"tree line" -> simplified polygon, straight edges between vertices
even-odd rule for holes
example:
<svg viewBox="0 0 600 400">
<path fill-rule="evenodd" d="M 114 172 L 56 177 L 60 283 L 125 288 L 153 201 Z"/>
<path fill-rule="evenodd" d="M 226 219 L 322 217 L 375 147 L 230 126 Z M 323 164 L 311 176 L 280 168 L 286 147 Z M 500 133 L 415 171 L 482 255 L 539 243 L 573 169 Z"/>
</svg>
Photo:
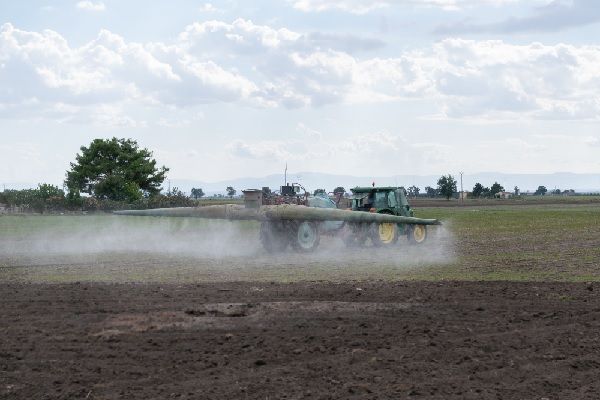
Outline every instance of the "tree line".
<svg viewBox="0 0 600 400">
<path fill-rule="evenodd" d="M 36 189 L 14 190 L 6 190 L 0 193 L 0 203 L 37 212 L 68 210 L 111 210 L 127 208 L 153 208 L 195 205 L 205 194 L 202 188 L 193 188 L 189 197 L 177 188 L 169 189 L 164 195 L 161 191 L 169 168 L 158 165 L 151 151 L 145 148 L 140 148 L 137 142 L 131 139 L 113 139 L 95 139 L 87 146 L 82 146 L 70 166 L 62 189 L 50 184 L 39 184 Z M 451 174 L 440 176 L 437 182 L 437 187 L 425 186 L 423 196 L 452 198 L 457 192 L 457 181 Z M 472 197 L 480 198 L 493 197 L 505 189 L 497 181 L 488 188 L 477 182 L 471 193 Z M 421 196 L 420 189 L 413 185 L 407 189 L 407 194 L 412 197 Z M 225 190 L 228 197 L 233 198 L 238 191 L 229 185 Z M 347 191 L 339 185 L 332 191 L 336 195 L 343 195 Z M 543 186 L 539 186 L 535 195 L 544 195 L 549 191 Z M 315 189 L 314 195 L 327 195 L 326 189 Z M 552 194 L 561 194 L 560 190 L 556 189 Z M 515 194 L 519 192 L 515 186 Z"/>
<path fill-rule="evenodd" d="M 407 188 L 407 194 L 411 197 L 430 197 L 428 198 L 444 197 L 448 199 L 458 194 L 457 187 L 457 181 L 451 174 L 440 177 L 437 182 L 437 187 L 426 186 L 423 194 L 418 187 L 413 185 Z M 489 187 L 484 187 L 481 183 L 477 182 L 472 189 L 469 195 L 472 198 L 493 198 L 507 190 L 499 183 L 495 182 Z M 545 186 L 540 185 L 532 195 L 543 196 L 549 192 Z M 566 190 L 554 189 L 549 193 L 555 195 L 566 194 L 575 194 L 573 189 Z M 522 194 L 518 186 L 515 186 L 511 195 L 518 196 Z"/>
</svg>

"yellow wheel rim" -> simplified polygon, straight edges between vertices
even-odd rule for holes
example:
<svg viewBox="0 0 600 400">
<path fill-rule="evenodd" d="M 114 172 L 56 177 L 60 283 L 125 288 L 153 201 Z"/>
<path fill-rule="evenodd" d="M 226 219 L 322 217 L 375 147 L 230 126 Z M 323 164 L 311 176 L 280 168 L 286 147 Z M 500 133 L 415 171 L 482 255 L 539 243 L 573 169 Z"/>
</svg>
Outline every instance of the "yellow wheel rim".
<svg viewBox="0 0 600 400">
<path fill-rule="evenodd" d="M 395 227 L 393 223 L 383 223 L 379 224 L 379 237 L 381 242 L 386 244 L 391 243 L 393 242 L 395 234 Z"/>
<path fill-rule="evenodd" d="M 413 231 L 413 237 L 415 241 L 415 242 L 420 243 L 424 241 L 426 237 L 426 227 L 422 225 L 415 225 Z"/>
</svg>

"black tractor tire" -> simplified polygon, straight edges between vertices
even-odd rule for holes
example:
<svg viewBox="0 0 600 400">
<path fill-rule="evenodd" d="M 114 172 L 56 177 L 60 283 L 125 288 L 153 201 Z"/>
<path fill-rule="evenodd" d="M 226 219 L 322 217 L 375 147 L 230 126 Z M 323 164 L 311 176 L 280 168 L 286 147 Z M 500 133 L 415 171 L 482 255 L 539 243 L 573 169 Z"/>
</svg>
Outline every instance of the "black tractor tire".
<svg viewBox="0 0 600 400">
<path fill-rule="evenodd" d="M 345 245 L 349 248 L 362 247 L 364 246 L 368 236 L 368 229 L 360 224 L 349 224 L 345 225 L 341 234 L 341 238 Z"/>
<path fill-rule="evenodd" d="M 289 243 L 289 235 L 284 226 L 268 221 L 261 222 L 260 231 L 260 242 L 268 253 L 279 253 L 285 251 Z"/>
</svg>

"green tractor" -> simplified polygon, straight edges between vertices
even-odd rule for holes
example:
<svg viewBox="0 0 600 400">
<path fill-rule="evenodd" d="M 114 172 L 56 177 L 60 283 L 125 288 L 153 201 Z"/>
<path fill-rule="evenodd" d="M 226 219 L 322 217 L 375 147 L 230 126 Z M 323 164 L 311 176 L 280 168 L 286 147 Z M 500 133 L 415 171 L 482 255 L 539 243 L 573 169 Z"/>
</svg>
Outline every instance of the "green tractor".
<svg viewBox="0 0 600 400">
<path fill-rule="evenodd" d="M 360 224 L 351 225 L 349 230 L 344 237 L 344 241 L 348 246 L 363 245 L 369 238 L 374 247 L 389 246 L 395 244 L 401 236 L 406 236 L 409 244 L 421 244 L 426 240 L 427 234 L 426 225 L 397 223 L 381 223 L 368 225 Z M 361 211 L 407 217 L 414 217 L 414 213 L 409 204 L 404 187 L 357 187 L 352 189 L 351 210 L 356 211 Z"/>
</svg>

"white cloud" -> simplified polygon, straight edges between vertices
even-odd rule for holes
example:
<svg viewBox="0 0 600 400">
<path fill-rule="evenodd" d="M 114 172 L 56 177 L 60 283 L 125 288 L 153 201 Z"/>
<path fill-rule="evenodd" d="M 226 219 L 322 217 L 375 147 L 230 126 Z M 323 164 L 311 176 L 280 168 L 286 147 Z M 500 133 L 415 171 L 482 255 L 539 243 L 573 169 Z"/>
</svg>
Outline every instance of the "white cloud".
<svg viewBox="0 0 600 400">
<path fill-rule="evenodd" d="M 326 104 L 383 102 L 404 99 L 423 99 L 439 106 L 439 118 L 511 119 L 600 119 L 600 77 L 596 71 L 600 61 L 600 46 L 544 45 L 538 43 L 516 45 L 497 40 L 485 41 L 447 39 L 421 49 L 403 52 L 393 57 L 361 57 L 336 48 L 337 40 L 313 41 L 310 36 L 283 28 L 277 29 L 240 19 L 230 23 L 211 21 L 189 25 L 172 43 L 135 43 L 103 29 L 94 40 L 75 48 L 55 31 L 27 32 L 6 24 L 0 28 L 0 115 L 4 117 L 24 115 L 24 110 L 37 109 L 40 115 L 56 115 L 59 104 L 59 115 L 86 113 L 100 105 L 112 108 L 111 116 L 130 105 L 153 107 L 163 105 L 180 108 L 215 102 L 232 102 L 259 107 L 318 107 Z M 121 111 L 122 117 L 109 120 L 125 121 L 126 113 Z"/>
<path fill-rule="evenodd" d="M 399 0 L 395 1 L 383 0 L 287 0 L 293 4 L 293 7 L 304 12 L 321 12 L 333 10 L 351 13 L 361 15 L 379 9 L 402 6 L 423 7 L 434 7 L 446 10 L 456 10 L 464 8 L 486 5 L 499 6 L 510 3 L 518 2 L 523 0 Z"/>
<path fill-rule="evenodd" d="M 249 143 L 242 140 L 235 140 L 227 146 L 232 155 L 236 158 L 261 159 L 282 161 L 302 159 L 306 153 L 297 151 L 291 152 L 289 151 L 293 148 L 297 148 L 300 143 L 295 143 L 280 141 L 263 141 L 256 143 Z"/>
<path fill-rule="evenodd" d="M 499 41 L 480 41 L 448 39 L 434 45 L 432 56 L 438 65 L 430 72 L 435 81 L 435 88 L 444 101 L 446 113 L 449 117 L 488 116 L 495 118 L 508 117 L 554 119 L 596 119 L 600 117 L 600 98 L 596 91 L 600 88 L 600 77 L 593 71 L 600 59 L 600 46 L 575 46 L 563 44 L 548 46 L 537 43 L 526 45 L 514 45 Z"/>
<path fill-rule="evenodd" d="M 220 12 L 220 10 L 210 3 L 204 3 L 199 9 L 200 12 L 205 13 L 209 13 Z"/>
<path fill-rule="evenodd" d="M 589 137 L 585 139 L 585 143 L 589 146 L 596 147 L 600 147 L 600 137 Z"/>
<path fill-rule="evenodd" d="M 297 132 L 301 133 L 302 135 L 306 137 L 314 140 L 318 140 L 322 139 L 323 136 L 321 132 L 317 130 L 311 128 L 302 123 L 298 123 L 296 128 Z"/>
<path fill-rule="evenodd" d="M 88 0 L 82 0 L 82 1 L 77 2 L 76 7 L 83 10 L 97 12 L 105 11 L 106 9 L 105 4 L 101 1 L 95 2 Z"/>
<path fill-rule="evenodd" d="M 338 10 L 358 14 L 364 14 L 376 9 L 387 7 L 390 5 L 389 1 L 375 0 L 293 0 L 293 4 L 294 8 L 306 12 L 319 12 L 331 10 Z"/>
</svg>

